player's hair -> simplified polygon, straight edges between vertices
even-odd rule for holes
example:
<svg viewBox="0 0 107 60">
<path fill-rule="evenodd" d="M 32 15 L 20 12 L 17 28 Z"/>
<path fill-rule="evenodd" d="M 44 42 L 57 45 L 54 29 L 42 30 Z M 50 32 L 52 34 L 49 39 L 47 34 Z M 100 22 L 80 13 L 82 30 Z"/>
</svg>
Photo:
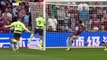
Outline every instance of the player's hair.
<svg viewBox="0 0 107 60">
<path fill-rule="evenodd" d="M 80 19 L 78 23 L 81 24 L 82 24 L 82 21 Z"/>
<path fill-rule="evenodd" d="M 17 20 L 18 21 L 22 21 L 22 19 L 18 17 Z"/>
</svg>

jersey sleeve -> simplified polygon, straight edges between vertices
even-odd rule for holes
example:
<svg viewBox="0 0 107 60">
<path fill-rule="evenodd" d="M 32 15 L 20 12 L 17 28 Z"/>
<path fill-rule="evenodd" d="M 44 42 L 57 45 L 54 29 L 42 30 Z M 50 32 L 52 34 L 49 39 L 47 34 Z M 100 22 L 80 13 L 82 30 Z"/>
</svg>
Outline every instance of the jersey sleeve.
<svg viewBox="0 0 107 60">
<path fill-rule="evenodd" d="M 22 22 L 21 25 L 23 28 L 26 28 L 24 24 Z"/>
<path fill-rule="evenodd" d="M 10 25 L 8 26 L 10 27 L 15 25 L 15 22 L 14 22 Z"/>
</svg>

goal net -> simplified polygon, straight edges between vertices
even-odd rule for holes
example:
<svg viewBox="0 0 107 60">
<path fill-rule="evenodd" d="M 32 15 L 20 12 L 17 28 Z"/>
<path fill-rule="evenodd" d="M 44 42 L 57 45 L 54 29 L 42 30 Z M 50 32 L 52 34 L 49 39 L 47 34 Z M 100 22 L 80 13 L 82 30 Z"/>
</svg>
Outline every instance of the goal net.
<svg viewBox="0 0 107 60">
<path fill-rule="evenodd" d="M 29 2 L 29 6 L 30 6 L 31 18 L 32 21 L 31 24 L 32 24 L 32 33 L 30 37 L 33 37 L 31 40 L 30 43 L 28 44 L 28 48 L 30 48 L 30 49 L 39 49 L 39 50 L 45 50 L 46 49 L 45 46 L 46 44 L 45 44 L 46 42 L 45 42 L 45 35 L 47 34 L 45 32 L 46 30 L 44 29 L 44 34 L 43 34 L 43 42 L 42 45 L 43 45 L 42 48 L 40 47 L 40 38 L 39 37 L 41 36 L 39 34 L 35 34 L 34 30 L 35 32 L 36 24 L 35 24 L 35 19 L 38 18 L 39 15 L 44 15 L 44 6 L 43 6 L 43 2 Z M 33 37 L 34 36 L 34 37 Z"/>
<path fill-rule="evenodd" d="M 73 0 L 74 1 L 70 0 L 51 0 L 53 1 L 46 0 L 45 4 L 46 6 L 45 10 L 46 12 L 45 16 L 46 16 L 47 23 L 46 28 L 46 47 L 49 48 L 65 48 L 66 46 L 66 41 L 69 35 L 70 35 L 75 31 L 75 27 L 78 25 L 78 21 L 82 21 L 84 26 L 86 27 L 84 32 L 81 33 L 79 39 L 78 37 L 75 41 L 74 39 L 73 47 L 79 47 L 77 48 L 82 47 L 82 48 L 85 47 L 92 47 L 90 48 L 95 47 L 93 48 L 98 47 L 103 47 L 101 46 L 107 42 L 106 40 L 107 36 L 106 31 L 107 31 L 106 29 L 107 21 L 106 23 L 107 19 L 107 1 L 96 1 L 98 2 L 94 1 L 90 1 L 84 0 L 86 1 L 77 0 L 79 1 Z"/>
</svg>

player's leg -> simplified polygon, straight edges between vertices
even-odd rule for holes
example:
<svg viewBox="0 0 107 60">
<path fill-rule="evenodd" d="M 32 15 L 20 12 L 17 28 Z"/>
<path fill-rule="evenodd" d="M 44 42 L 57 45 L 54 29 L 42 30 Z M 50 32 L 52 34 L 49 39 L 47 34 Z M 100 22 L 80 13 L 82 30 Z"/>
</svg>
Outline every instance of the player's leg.
<svg viewBox="0 0 107 60">
<path fill-rule="evenodd" d="M 16 50 L 18 51 L 20 47 L 20 35 L 18 35 L 17 38 L 17 43 Z"/>
<path fill-rule="evenodd" d="M 107 42 L 106 44 L 105 42 L 106 46 L 104 50 L 107 51 Z"/>
<path fill-rule="evenodd" d="M 43 39 L 42 41 L 43 37 L 43 29 L 38 29 L 38 32 L 40 36 L 40 48 L 44 47 L 43 46 Z"/>
<path fill-rule="evenodd" d="M 29 39 L 28 43 L 30 43 L 30 42 L 34 36 L 34 33 L 32 33 Z"/>
<path fill-rule="evenodd" d="M 12 46 L 13 50 L 14 53 L 16 50 L 17 42 L 16 38 L 16 34 L 14 32 L 13 38 L 10 42 Z"/>
<path fill-rule="evenodd" d="M 36 35 L 38 31 L 37 29 L 34 29 L 34 31 L 31 35 L 28 42 L 29 44 L 32 39 L 33 39 L 35 33 Z"/>
<path fill-rule="evenodd" d="M 71 46 L 72 46 L 73 42 L 73 35 L 71 35 L 71 37 L 70 35 L 66 41 L 67 49 L 67 51 L 69 51 Z"/>
<path fill-rule="evenodd" d="M 15 50 L 14 48 L 15 53 L 19 50 L 20 44 L 20 35 L 22 34 L 16 33 L 15 34 L 15 38 L 14 36 L 15 40 L 14 38 L 13 42 L 15 46 Z"/>
<path fill-rule="evenodd" d="M 12 46 L 13 50 L 17 49 L 16 48 L 16 45 L 17 41 L 14 37 L 10 42 Z"/>
<path fill-rule="evenodd" d="M 41 34 L 40 36 L 40 48 L 44 47 L 43 46 L 43 41 L 42 40 L 43 36 Z"/>
<path fill-rule="evenodd" d="M 68 38 L 67 43 L 67 51 L 69 51 L 71 46 L 72 46 L 72 45 L 74 41 L 74 40 L 78 38 L 78 36 L 74 35 L 72 35 Z"/>
</svg>

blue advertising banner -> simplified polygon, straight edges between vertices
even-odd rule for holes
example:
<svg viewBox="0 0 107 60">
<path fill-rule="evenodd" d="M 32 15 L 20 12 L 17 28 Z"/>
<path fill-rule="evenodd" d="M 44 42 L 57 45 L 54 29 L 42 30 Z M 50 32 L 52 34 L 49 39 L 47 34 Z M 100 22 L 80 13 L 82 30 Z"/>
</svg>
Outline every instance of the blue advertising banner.
<svg viewBox="0 0 107 60">
<path fill-rule="evenodd" d="M 80 37 L 78 39 L 74 40 L 74 44 L 73 45 L 77 47 L 79 47 L 86 46 L 85 43 L 88 42 L 87 46 L 90 46 L 88 47 L 92 46 L 95 47 L 96 45 L 96 47 L 101 46 L 102 46 L 102 42 L 107 42 L 107 32 L 85 32 L 81 33 Z M 61 47 L 66 46 L 66 41 L 69 35 L 73 33 L 64 33 L 60 32 L 54 33 L 50 33 L 48 32 L 46 36 L 46 40 L 47 40 L 46 44 L 48 44 L 45 46 L 50 47 L 51 46 L 56 47 L 63 46 Z"/>
<path fill-rule="evenodd" d="M 82 33 L 81 34 L 79 38 L 75 40 L 73 45 L 77 47 L 79 47 L 86 46 L 86 45 L 83 43 L 88 42 L 88 45 L 87 46 L 95 46 L 93 47 L 97 46 L 95 47 L 102 46 L 102 42 L 107 42 L 107 32 L 84 32 Z M 46 35 L 46 47 L 65 47 L 66 45 L 66 41 L 69 35 L 73 33 L 67 32 L 47 32 Z M 10 40 L 12 40 L 13 33 L 0 33 L 0 48 L 10 48 L 11 47 L 10 42 Z M 28 47 L 28 41 L 31 34 L 27 33 L 23 33 L 21 36 L 20 41 L 20 47 Z M 39 38 L 39 35 L 37 34 L 34 35 L 36 36 L 32 39 L 36 41 L 37 40 L 38 42 Z"/>
</svg>

